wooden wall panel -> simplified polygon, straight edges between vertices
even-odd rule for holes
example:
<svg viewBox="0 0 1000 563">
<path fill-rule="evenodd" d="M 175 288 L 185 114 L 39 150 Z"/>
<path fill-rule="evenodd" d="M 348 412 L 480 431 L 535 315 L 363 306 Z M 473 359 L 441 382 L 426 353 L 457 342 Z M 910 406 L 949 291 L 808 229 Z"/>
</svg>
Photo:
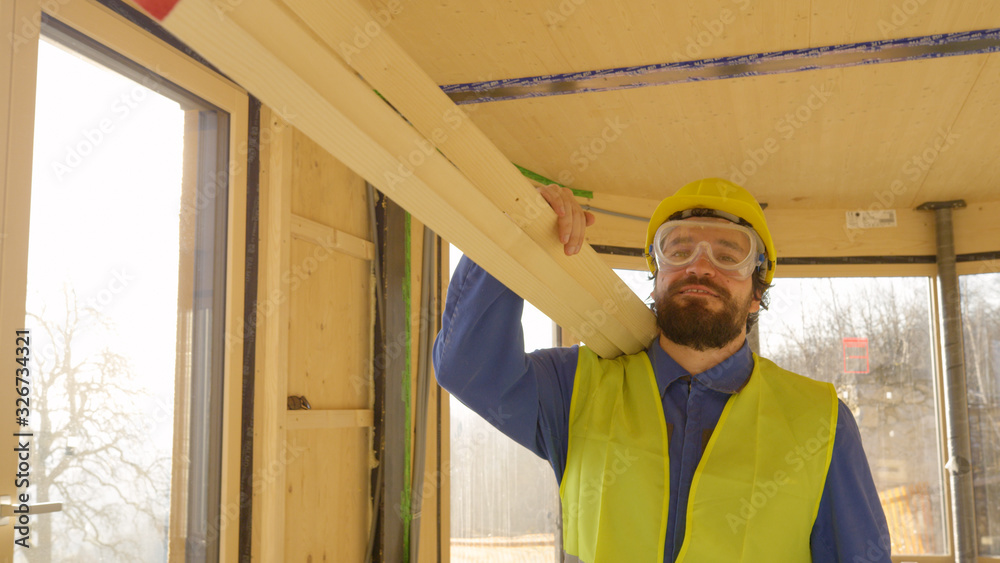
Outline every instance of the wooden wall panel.
<svg viewBox="0 0 1000 563">
<path fill-rule="evenodd" d="M 314 410 L 331 409 L 369 409 L 370 384 L 368 371 L 370 351 L 369 325 L 372 321 L 369 310 L 370 263 L 312 243 L 293 239 L 291 247 L 290 285 L 289 364 L 288 394 L 305 396 Z"/>
<path fill-rule="evenodd" d="M 315 416 L 329 410 L 369 409 L 370 405 L 370 290 L 370 261 L 338 252 L 330 246 L 292 236 L 288 268 L 283 274 L 289 297 L 287 395 L 305 395 Z M 371 513 L 370 478 L 371 442 L 369 425 L 337 429 L 313 428 L 288 431 L 288 451 L 302 455 L 288 466 L 285 484 L 284 556 L 287 561 L 361 561 L 366 550 Z M 298 216 L 367 240 L 370 236 L 363 180 L 292 127 L 287 135 L 293 145 L 290 160 L 290 217 Z"/>
<path fill-rule="evenodd" d="M 290 431 L 288 435 L 290 452 L 304 452 L 290 468 L 286 481 L 287 498 L 285 536 L 285 562 L 362 562 L 365 554 L 371 513 L 368 484 L 370 477 L 368 428 L 335 429 Z"/>
<path fill-rule="evenodd" d="M 293 214 L 330 226 L 366 240 L 370 239 L 365 186 L 364 180 L 299 131 L 293 128 L 295 184 L 292 194 L 291 210 Z"/>
</svg>

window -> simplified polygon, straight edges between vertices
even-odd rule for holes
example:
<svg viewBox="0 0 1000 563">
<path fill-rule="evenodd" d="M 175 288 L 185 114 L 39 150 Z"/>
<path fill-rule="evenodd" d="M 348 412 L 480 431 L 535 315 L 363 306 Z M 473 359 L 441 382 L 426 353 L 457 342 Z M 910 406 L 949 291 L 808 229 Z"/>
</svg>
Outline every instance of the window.
<svg viewBox="0 0 1000 563">
<path fill-rule="evenodd" d="M 968 389 L 968 406 L 972 452 L 973 480 L 980 556 L 1000 556 L 1000 288 L 1000 272 L 960 276 L 960 287 L 962 298 L 962 318 L 964 337 L 966 378 Z"/>
<path fill-rule="evenodd" d="M 63 501 L 63 512 L 35 521 L 29 550 L 15 550 L 20 561 L 139 561 L 168 560 L 215 561 L 219 556 L 223 343 L 228 188 L 229 115 L 52 19 L 46 18 L 39 54 L 28 266 L 27 326 L 33 328 L 37 401 L 30 423 L 36 437 L 31 497 L 39 502 Z"/>
<path fill-rule="evenodd" d="M 759 324 L 761 355 L 792 371 L 835 385 L 839 396 L 854 413 L 889 526 L 893 554 L 945 554 L 948 550 L 944 505 L 934 361 L 932 354 L 934 344 L 930 313 L 930 281 L 925 278 L 840 278 L 832 279 L 778 279 L 771 291 L 771 308 L 761 314 Z"/>
<path fill-rule="evenodd" d="M 451 436 L 451 562 L 456 563 L 478 563 L 490 561 L 516 561 L 528 563 L 548 563 L 560 560 L 561 532 L 559 525 L 560 504 L 557 484 L 551 467 L 547 462 L 507 437 L 452 396 L 450 401 Z M 526 302 L 522 322 L 525 332 L 525 351 L 552 346 L 553 322 Z M 451 246 L 451 269 L 452 273 L 462 253 Z"/>
</svg>

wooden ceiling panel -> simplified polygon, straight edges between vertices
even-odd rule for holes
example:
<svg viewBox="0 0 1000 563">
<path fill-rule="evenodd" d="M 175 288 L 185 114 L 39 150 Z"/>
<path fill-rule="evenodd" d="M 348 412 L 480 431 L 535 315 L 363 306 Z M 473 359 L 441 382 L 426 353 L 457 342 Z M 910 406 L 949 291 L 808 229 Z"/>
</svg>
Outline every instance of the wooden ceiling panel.
<svg viewBox="0 0 1000 563">
<path fill-rule="evenodd" d="M 993 2 L 970 2 L 923 0 L 882 0 L 870 2 L 852 1 L 847 3 L 836 0 L 813 0 L 810 24 L 810 47 L 861 42 L 865 42 L 994 28 L 1000 27 L 1000 4 Z"/>
<path fill-rule="evenodd" d="M 915 0 L 867 0 L 799 2 L 735 0 L 715 0 L 679 2 L 599 2 L 584 0 L 488 0 L 457 2 L 453 0 L 362 0 L 393 37 L 439 85 L 452 84 L 731 56 L 1000 27 L 1000 3 Z M 359 30 L 358 41 L 364 42 L 364 34 Z"/>
<path fill-rule="evenodd" d="M 795 48 L 807 45 L 809 15 L 807 4 L 794 2 L 753 3 L 749 0 L 714 0 L 677 3 L 631 2 L 604 2 L 581 0 L 481 0 L 474 2 L 456 2 L 452 0 L 368 0 L 371 12 L 395 13 L 386 28 L 393 37 L 439 85 L 689 60 Z"/>
<path fill-rule="evenodd" d="M 955 123 L 968 96 L 989 55 L 978 55 L 889 64 L 864 66 L 586 94 L 540 98 L 466 106 L 474 120 L 512 161 L 556 180 L 584 190 L 658 200 L 693 178 L 721 175 L 744 184 L 770 205 L 782 208 L 869 208 L 884 189 L 897 188 L 887 205 L 912 208 L 928 171 L 911 163 Z M 989 150 L 992 145 L 987 132 L 977 135 L 959 133 L 951 139 L 955 154 Z M 990 85 L 984 82 L 974 104 L 978 107 L 996 107 L 989 95 Z M 978 110 L 969 109 L 968 127 L 976 127 Z M 1000 173 L 995 163 L 990 172 L 975 172 L 990 175 Z"/>
<path fill-rule="evenodd" d="M 931 150 L 925 157 L 926 161 L 933 159 L 926 178 L 912 201 L 916 204 L 931 201 L 947 200 L 963 198 L 968 202 L 1000 201 L 1000 54 L 991 54 L 987 59 L 969 96 L 963 105 L 952 129 L 953 146 L 937 155 Z"/>
</svg>

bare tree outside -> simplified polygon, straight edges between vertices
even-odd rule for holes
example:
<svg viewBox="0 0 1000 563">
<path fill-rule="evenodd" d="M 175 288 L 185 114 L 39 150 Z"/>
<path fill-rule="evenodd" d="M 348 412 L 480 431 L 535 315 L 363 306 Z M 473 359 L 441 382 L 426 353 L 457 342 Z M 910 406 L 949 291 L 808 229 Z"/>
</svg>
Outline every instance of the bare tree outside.
<svg viewBox="0 0 1000 563">
<path fill-rule="evenodd" d="M 980 540 L 979 555 L 1000 556 L 1000 273 L 967 275 L 960 278 L 966 373 L 972 451 L 973 481 L 976 508 L 977 536 Z"/>
<path fill-rule="evenodd" d="M 930 286 L 927 278 L 865 278 L 841 279 L 780 280 L 773 292 L 784 296 L 760 317 L 763 354 L 787 369 L 818 380 L 831 382 L 856 418 L 889 524 L 894 553 L 919 554 L 945 553 L 946 546 L 937 404 L 932 350 L 933 336 L 930 313 Z"/>
<path fill-rule="evenodd" d="M 22 560 L 38 563 L 69 561 L 104 561 L 111 562 L 166 561 L 170 476 L 170 458 L 149 447 L 149 435 L 164 416 L 153 416 L 155 400 L 140 382 L 127 355 L 113 348 L 115 325 L 92 304 L 81 303 L 74 289 L 64 287 L 64 307 L 52 306 L 51 302 L 38 311 L 28 313 L 27 320 L 40 351 L 34 359 L 35 394 L 32 398 L 32 430 L 35 434 L 32 475 L 33 497 L 40 502 L 62 501 L 63 512 L 34 520 L 30 550 L 16 550 Z"/>
</svg>

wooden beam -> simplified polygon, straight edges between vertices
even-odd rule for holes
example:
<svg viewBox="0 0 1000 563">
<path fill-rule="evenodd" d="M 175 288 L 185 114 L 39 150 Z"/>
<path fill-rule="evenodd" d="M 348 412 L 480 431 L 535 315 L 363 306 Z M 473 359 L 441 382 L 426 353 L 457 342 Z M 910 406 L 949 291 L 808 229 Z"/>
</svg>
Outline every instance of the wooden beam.
<svg viewBox="0 0 1000 563">
<path fill-rule="evenodd" d="M 293 237 L 330 249 L 365 260 L 372 260 L 374 256 L 374 244 L 364 239 L 294 214 L 291 217 L 291 233 Z"/>
<path fill-rule="evenodd" d="M 555 249 L 552 259 L 586 287 L 598 300 L 614 294 L 620 282 L 607 268 L 599 267 L 589 246 L 584 248 L 582 259 L 567 259 L 554 242 L 553 227 L 555 216 L 534 192 L 531 184 L 469 118 L 386 32 L 375 33 L 360 49 L 356 37 L 357 30 L 380 29 L 380 23 L 355 0 L 338 0 L 330 2 L 317 2 L 313 0 L 283 0 L 330 48 L 335 50 L 398 110 L 481 190 L 488 199 L 551 252 Z M 651 317 L 648 310 L 640 308 L 623 307 L 621 311 L 622 322 L 627 327 L 642 327 Z M 638 329 L 634 334 L 644 338 L 644 330 Z"/>
<path fill-rule="evenodd" d="M 342 410 L 314 410 L 290 411 L 287 415 L 286 430 L 322 429 L 347 428 L 373 427 L 374 423 L 373 409 L 344 409 Z"/>
<path fill-rule="evenodd" d="M 492 181 L 479 185 L 469 180 L 475 173 L 468 157 L 450 147 L 446 158 L 436 148 L 450 137 L 461 139 L 474 128 L 461 111 L 450 105 L 442 116 L 405 116 L 420 123 L 448 123 L 449 129 L 431 129 L 430 141 L 387 105 L 325 45 L 315 40 L 312 31 L 272 0 L 247 0 L 234 7 L 205 0 L 182 0 L 165 20 L 164 26 L 254 93 L 324 148 L 367 179 L 449 241 L 453 241 L 499 279 L 559 322 L 586 336 L 588 344 L 605 357 L 643 349 L 656 334 L 652 315 L 587 247 L 579 256 L 565 257 L 555 235 L 555 215 L 525 180 L 518 188 Z M 506 207 L 499 207 L 485 194 L 501 193 Z M 487 170 L 504 175 L 493 161 L 482 161 Z M 426 84 L 413 83 L 413 93 L 427 94 Z M 413 61 L 394 60 L 394 69 L 411 66 Z M 484 148 L 477 142 L 470 141 L 470 153 Z M 434 105 L 422 110 L 430 115 L 443 106 Z M 464 162 L 456 168 L 449 159 Z M 508 163 L 510 174 L 517 174 Z"/>
<path fill-rule="evenodd" d="M 261 109 L 261 127 L 269 129 L 271 141 L 262 145 L 261 172 L 261 209 L 262 253 L 259 271 L 261 279 L 259 295 L 258 327 L 263 327 L 263 337 L 258 352 L 262 354 L 261 371 L 256 378 L 254 468 L 255 478 L 265 480 L 267 486 L 254 488 L 254 507 L 255 528 L 260 534 L 256 539 L 255 554 L 259 553 L 261 561 L 284 562 L 285 511 L 286 506 L 285 467 L 280 462 L 286 459 L 287 415 L 289 296 L 288 284 L 282 278 L 290 269 L 291 239 L 289 222 L 292 167 L 294 167 L 292 130 L 268 109 Z"/>
<path fill-rule="evenodd" d="M 34 22 L 40 21 L 40 9 L 38 0 L 16 0 L 0 3 L 0 62 L 0 76 L 4 86 L 0 90 L 0 201 L 0 271 L 3 287 L 0 293 L 0 328 L 10 351 L 8 357 L 14 357 L 15 331 L 25 329 L 25 303 L 27 292 L 28 248 L 36 76 L 37 72 L 38 37 Z M 6 468 L 4 475 L 11 476 L 18 461 L 15 452 L 17 447 L 16 426 L 13 417 L 2 425 L 4 437 L 1 441 L 0 464 Z M 0 528 L 0 560 L 13 560 L 15 532 L 13 523 Z M 18 489 L 14 479 L 5 478 L 0 486 L 0 495 L 17 498 Z M 0 392 L 3 404 L 14 405 L 17 395 L 14 384 L 7 383 Z M 28 345 L 38 346 L 42 334 L 34 333 Z M 30 368 L 36 367 L 30 354 L 25 354 L 31 359 Z"/>
</svg>

